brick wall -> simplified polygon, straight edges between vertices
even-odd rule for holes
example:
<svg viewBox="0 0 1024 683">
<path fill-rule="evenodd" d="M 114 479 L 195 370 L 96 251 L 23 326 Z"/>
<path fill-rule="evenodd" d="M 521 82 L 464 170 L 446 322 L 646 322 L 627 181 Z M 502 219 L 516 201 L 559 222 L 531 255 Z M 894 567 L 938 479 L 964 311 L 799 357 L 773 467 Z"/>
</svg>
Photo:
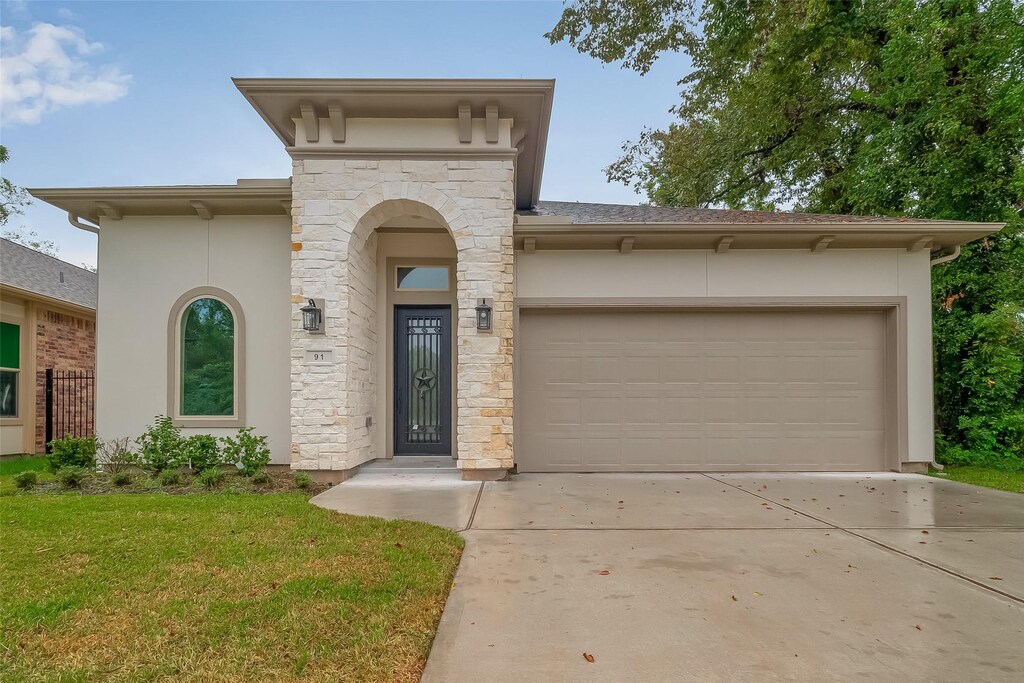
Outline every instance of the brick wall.
<svg viewBox="0 0 1024 683">
<path fill-rule="evenodd" d="M 45 370 L 51 368 L 58 370 L 95 370 L 95 320 L 47 309 L 41 306 L 37 312 L 36 337 L 36 416 L 35 442 L 36 452 L 44 452 L 45 424 L 46 417 Z M 83 424 L 92 423 L 87 414 L 94 411 L 93 400 L 83 402 L 79 412 L 70 416 L 71 420 Z"/>
</svg>

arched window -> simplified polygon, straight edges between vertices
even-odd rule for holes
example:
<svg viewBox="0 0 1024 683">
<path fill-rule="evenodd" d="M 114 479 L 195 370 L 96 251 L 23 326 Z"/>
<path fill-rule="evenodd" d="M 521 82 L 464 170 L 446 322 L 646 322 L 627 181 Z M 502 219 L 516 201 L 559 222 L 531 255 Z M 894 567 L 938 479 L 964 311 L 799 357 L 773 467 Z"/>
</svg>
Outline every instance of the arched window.
<svg viewBox="0 0 1024 683">
<path fill-rule="evenodd" d="M 172 359 L 169 375 L 169 409 L 177 424 L 185 426 L 237 426 L 243 424 L 241 378 L 245 375 L 242 356 L 244 324 L 238 302 L 227 293 L 213 288 L 200 288 L 184 294 L 176 303 L 171 318 Z"/>
</svg>

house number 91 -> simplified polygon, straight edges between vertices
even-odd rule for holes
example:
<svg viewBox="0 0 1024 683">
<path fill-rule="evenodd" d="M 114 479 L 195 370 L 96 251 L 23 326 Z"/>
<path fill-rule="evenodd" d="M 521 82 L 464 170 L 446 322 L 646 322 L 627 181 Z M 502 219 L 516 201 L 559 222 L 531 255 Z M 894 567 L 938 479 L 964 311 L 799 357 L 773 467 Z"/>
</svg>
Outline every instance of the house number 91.
<svg viewBox="0 0 1024 683">
<path fill-rule="evenodd" d="M 305 350 L 305 360 L 306 364 L 317 365 L 324 365 L 333 364 L 333 350 Z"/>
</svg>

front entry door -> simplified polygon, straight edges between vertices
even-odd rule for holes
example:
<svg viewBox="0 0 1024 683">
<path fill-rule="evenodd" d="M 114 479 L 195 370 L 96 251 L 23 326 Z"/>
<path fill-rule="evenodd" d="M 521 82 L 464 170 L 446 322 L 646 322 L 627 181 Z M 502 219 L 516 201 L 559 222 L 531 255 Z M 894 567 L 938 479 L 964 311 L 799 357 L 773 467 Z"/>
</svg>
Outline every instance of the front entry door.
<svg viewBox="0 0 1024 683">
<path fill-rule="evenodd" d="M 394 397 L 394 455 L 451 455 L 451 306 L 395 306 Z"/>
</svg>

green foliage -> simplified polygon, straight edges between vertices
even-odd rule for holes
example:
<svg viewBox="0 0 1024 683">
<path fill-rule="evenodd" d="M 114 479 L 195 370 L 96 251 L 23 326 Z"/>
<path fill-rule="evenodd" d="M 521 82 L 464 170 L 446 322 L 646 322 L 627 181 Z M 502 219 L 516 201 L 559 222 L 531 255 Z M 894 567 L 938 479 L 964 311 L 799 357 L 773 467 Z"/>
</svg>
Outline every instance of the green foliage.
<svg viewBox="0 0 1024 683">
<path fill-rule="evenodd" d="M 203 298 L 190 304 L 183 317 L 181 328 L 182 340 L 182 415 L 231 415 L 234 410 L 234 318 L 228 306 L 217 299 Z"/>
<path fill-rule="evenodd" d="M 95 468 L 96 464 L 97 443 L 95 437 L 80 437 L 69 436 L 49 442 L 51 453 L 47 456 L 48 466 L 51 472 L 56 472 L 62 468 L 68 467 L 85 468 Z"/>
<path fill-rule="evenodd" d="M 16 486 L 19 490 L 29 490 L 36 486 L 38 482 L 38 475 L 36 471 L 24 471 L 14 475 L 13 479 Z"/>
<path fill-rule="evenodd" d="M 80 487 L 87 474 L 88 470 L 84 467 L 72 466 L 64 466 L 56 471 L 55 477 L 61 487 L 65 489 L 71 489 Z"/>
<path fill-rule="evenodd" d="M 246 427 L 239 430 L 236 437 L 225 437 L 221 438 L 223 449 L 223 461 L 227 464 L 235 464 L 242 476 L 253 476 L 264 468 L 270 461 L 271 454 L 267 442 L 267 437 L 253 434 L 253 428 Z"/>
<path fill-rule="evenodd" d="M 215 468 L 207 469 L 201 472 L 196 478 L 196 482 L 207 488 L 213 488 L 217 486 L 223 481 L 225 474 L 223 470 L 216 466 Z"/>
<path fill-rule="evenodd" d="M 1023 468 L 1024 378 L 1024 162 L 1024 5 L 1010 0 L 867 0 L 855 3 L 790 0 L 768 3 L 736 3 L 723 0 L 581 0 L 568 7 L 548 37 L 553 42 L 567 40 L 580 51 L 645 73 L 663 51 L 684 51 L 694 68 L 683 80 L 677 122 L 664 131 L 646 130 L 607 171 L 609 178 L 638 186 L 657 204 L 774 210 L 783 205 L 814 212 L 1005 222 L 1002 232 L 965 248 L 961 258 L 933 269 L 936 408 L 940 461 Z"/>
<path fill-rule="evenodd" d="M 183 483 L 183 477 L 181 471 L 177 469 L 164 469 L 157 474 L 156 479 L 161 487 L 178 486 Z"/>
<path fill-rule="evenodd" d="M 294 477 L 295 484 L 299 489 L 306 490 L 312 488 L 313 484 L 312 476 L 309 473 L 301 471 L 296 471 Z"/>
<path fill-rule="evenodd" d="M 0 178 L 0 225 L 6 225 L 11 216 L 24 214 L 24 207 L 31 205 L 31 200 L 26 190 L 16 185 L 6 178 Z M 5 164 L 9 161 L 10 155 L 6 146 L 0 145 L 0 164 Z M 54 243 L 50 242 L 51 248 Z"/>
<path fill-rule="evenodd" d="M 127 471 L 118 471 L 111 474 L 110 478 L 110 482 L 115 486 L 121 487 L 126 486 L 132 482 L 132 475 Z"/>
<path fill-rule="evenodd" d="M 180 431 L 173 423 L 170 417 L 164 416 L 157 416 L 154 421 L 136 441 L 140 449 L 138 462 L 139 466 L 153 473 L 157 474 L 166 469 L 179 466 L 182 462 L 181 452 L 182 440 Z"/>
<path fill-rule="evenodd" d="M 268 484 L 270 481 L 270 477 L 269 473 L 265 470 L 260 469 L 251 476 L 251 480 L 253 484 L 262 485 Z"/>
<path fill-rule="evenodd" d="M 113 474 L 123 472 L 137 464 L 138 456 L 131 450 L 128 437 L 116 439 L 102 440 L 98 441 L 97 459 L 100 466 L 106 471 Z"/>
<path fill-rule="evenodd" d="M 216 437 L 206 434 L 197 434 L 184 439 L 181 443 L 180 452 L 183 464 L 187 464 L 193 471 L 201 472 L 219 466 L 222 461 L 220 448 Z"/>
</svg>

